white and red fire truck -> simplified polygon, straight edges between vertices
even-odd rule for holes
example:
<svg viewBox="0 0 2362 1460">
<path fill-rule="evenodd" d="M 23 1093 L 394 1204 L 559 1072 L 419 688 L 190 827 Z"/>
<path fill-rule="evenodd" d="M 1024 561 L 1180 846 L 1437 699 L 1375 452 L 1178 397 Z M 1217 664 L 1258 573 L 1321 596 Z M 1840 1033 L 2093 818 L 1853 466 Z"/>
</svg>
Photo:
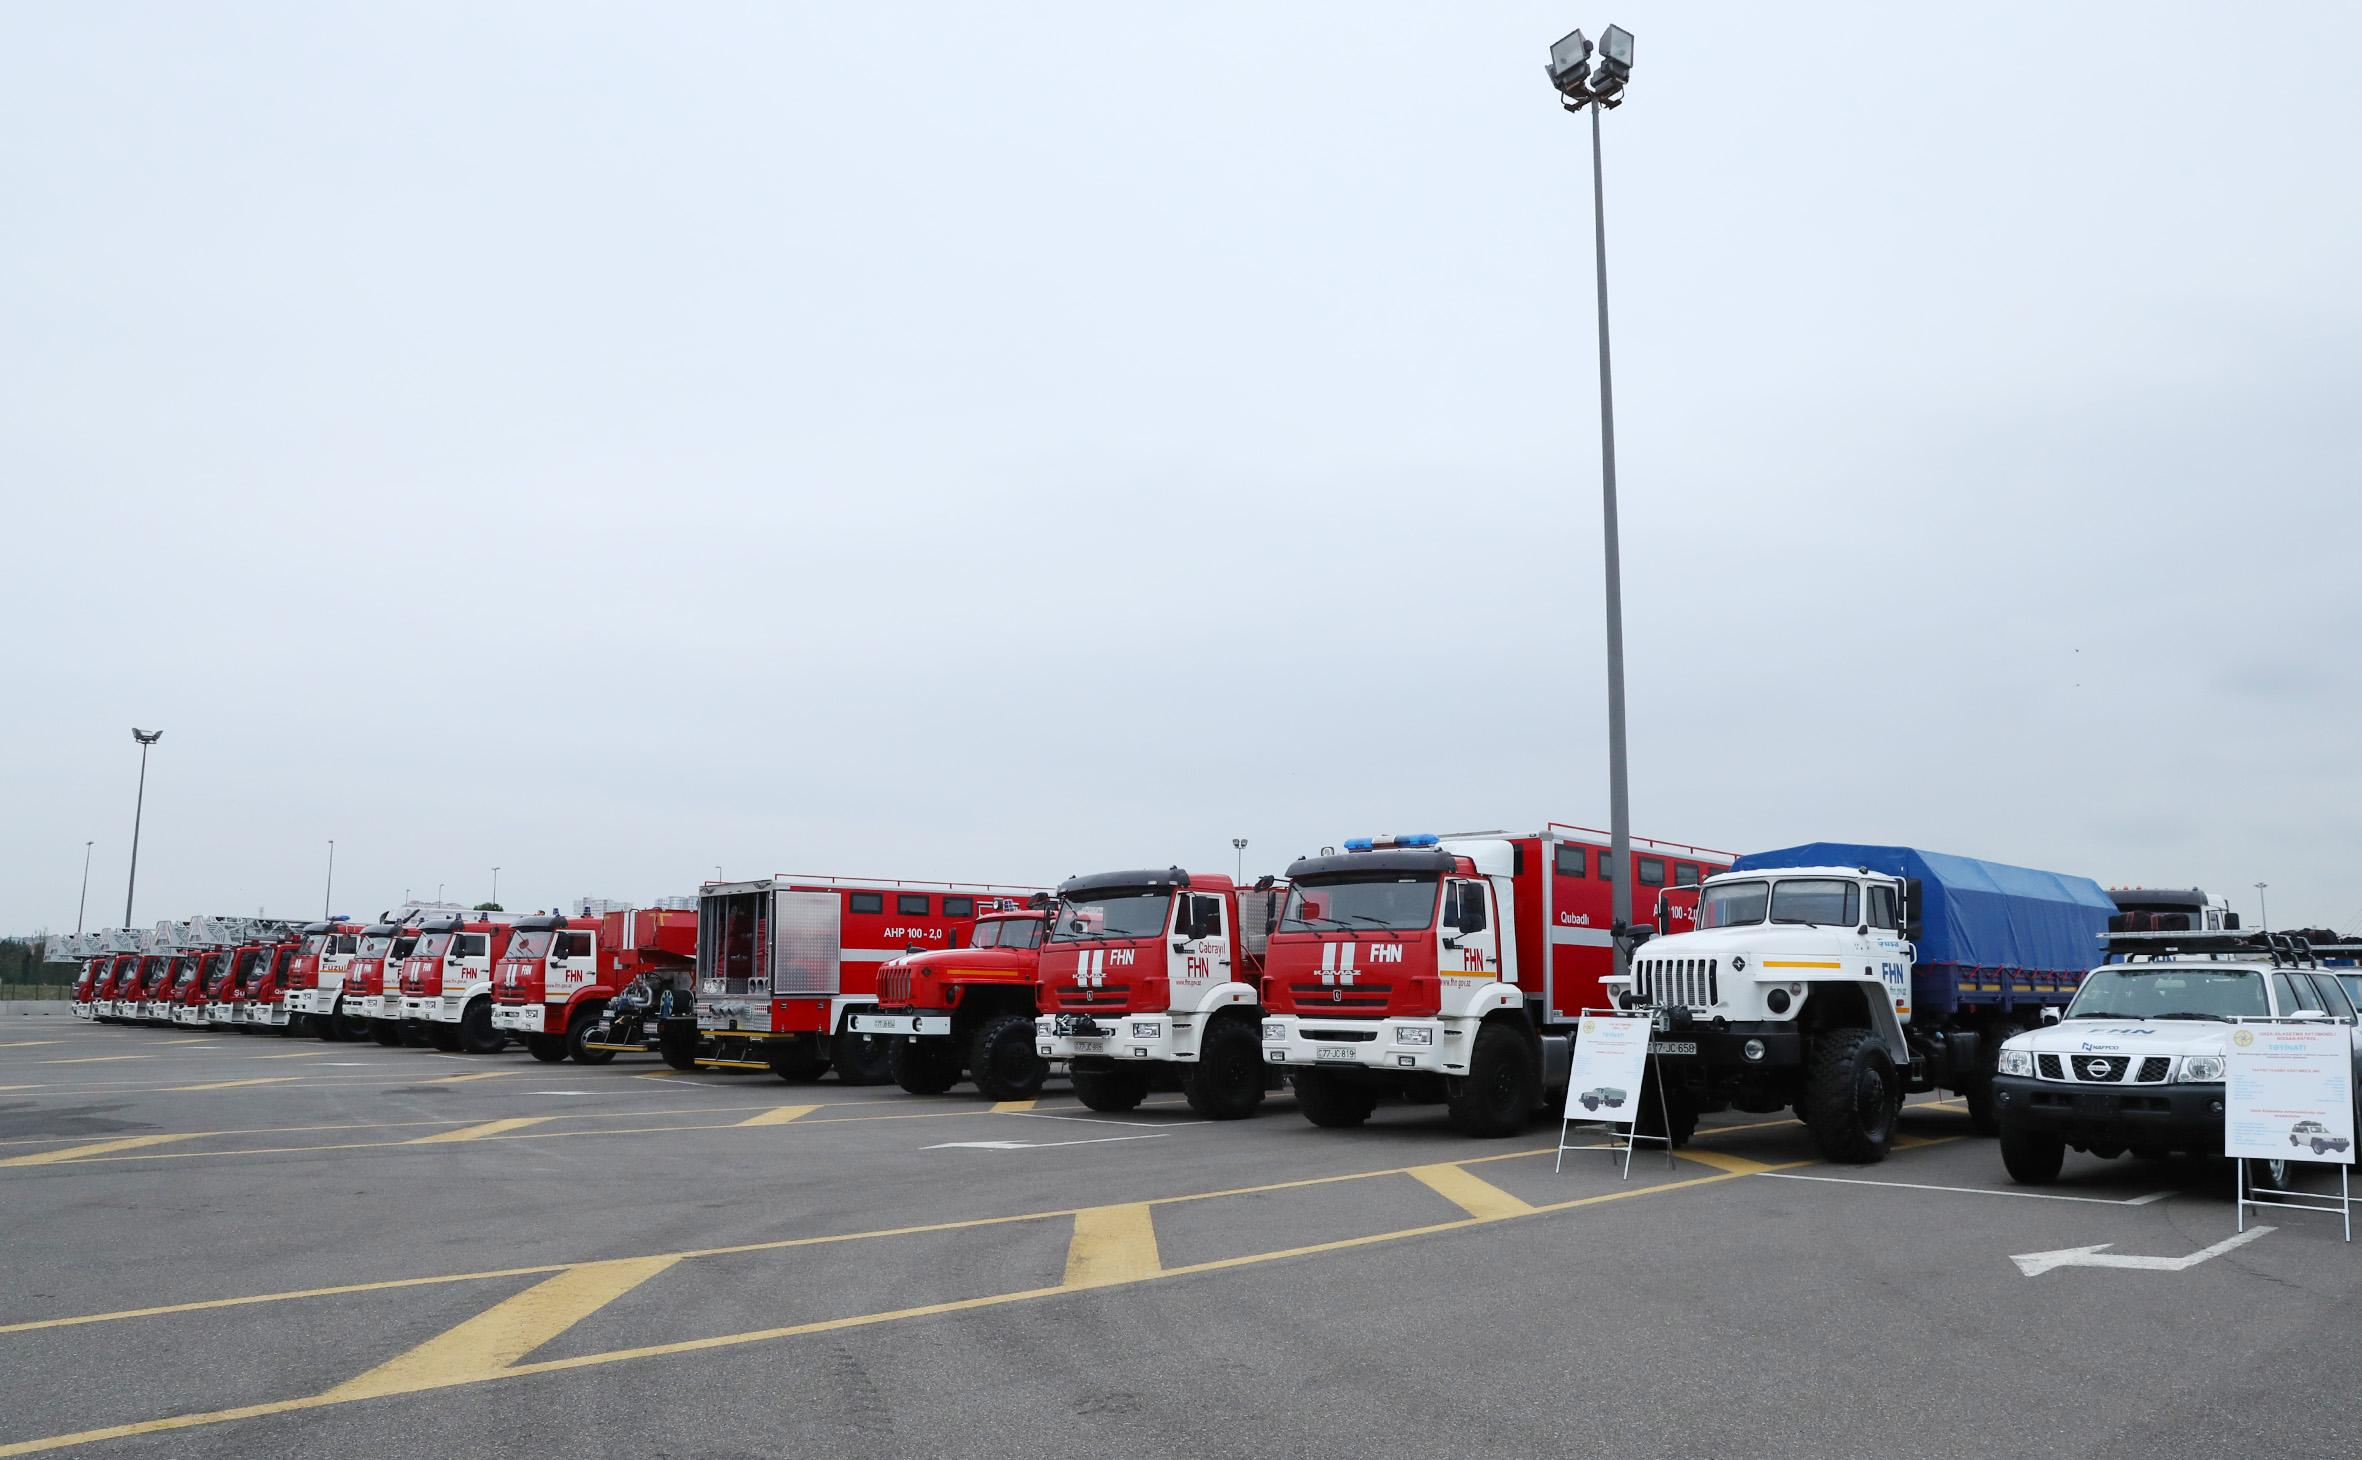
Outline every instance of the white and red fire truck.
<svg viewBox="0 0 2362 1460">
<path fill-rule="evenodd" d="M 1288 868 L 1289 896 L 1266 953 L 1261 1047 L 1266 1062 L 1291 1070 L 1300 1110 L 1318 1126 L 1352 1126 L 1366 1120 L 1382 1092 L 1445 1100 L 1456 1128 L 1475 1136 L 1502 1136 L 1518 1130 L 1565 1081 L 1580 1013 L 1610 1006 L 1600 980 L 1616 971 L 1611 919 L 1612 864 L 1607 833 L 1552 822 L 1536 833 L 1489 832 L 1354 839 L 1344 851 L 1301 859 Z M 1635 922 L 1652 919 L 1660 890 L 1692 886 L 1729 865 L 1730 854 L 1691 845 L 1633 838 L 1630 862 Z"/>
<path fill-rule="evenodd" d="M 497 970 L 492 1013 L 493 1027 L 522 1040 L 535 1059 L 552 1064 L 570 1057 L 583 1064 L 607 1063 L 619 1049 L 646 1049 L 647 1043 L 597 1038 L 610 1005 L 639 979 L 678 973 L 684 985 L 694 966 L 698 916 L 693 907 L 655 907 L 609 910 L 598 915 L 569 918 L 546 916 L 524 919 Z"/>
<path fill-rule="evenodd" d="M 294 1032 L 286 1002 L 288 970 L 301 946 L 299 933 L 294 924 L 282 924 L 274 936 L 248 950 L 241 950 L 237 971 L 235 1021 L 242 1027 L 269 1029 L 285 1034 Z"/>
<path fill-rule="evenodd" d="M 1257 1040 L 1262 1011 L 1259 991 L 1268 932 L 1284 892 L 1269 878 L 1242 889 L 1226 874 L 1191 873 L 1174 867 L 1079 876 L 1061 884 L 1039 965 L 1041 1015 L 1035 1024 L 1036 1049 L 1043 1059 L 1067 1064 L 1078 1098 L 1094 1111 L 1129 1111 L 1147 1095 L 1155 1066 L 1172 1066 L 1191 1109 L 1209 1119 L 1236 1119 L 1255 1113 L 1270 1081 Z"/>
<path fill-rule="evenodd" d="M 380 920 L 363 927 L 356 954 L 345 971 L 342 1013 L 338 1016 L 357 1032 L 350 1037 L 367 1036 L 388 1047 L 397 1047 L 409 1041 L 400 1005 L 399 966 L 417 942 L 417 912 L 405 908 L 401 916 L 382 912 Z"/>
<path fill-rule="evenodd" d="M 417 939 L 401 962 L 397 981 L 401 1018 L 422 1033 L 428 1043 L 445 1052 L 495 1053 L 505 1046 L 508 1037 L 496 1025 L 493 993 L 495 968 L 511 954 L 518 933 L 532 919 L 488 912 L 430 914 L 416 921 Z"/>
<path fill-rule="evenodd" d="M 290 1020 L 299 1030 L 316 1029 L 323 1038 L 334 1040 L 359 1038 L 364 1029 L 343 1008 L 345 974 L 357 954 L 363 923 L 339 917 L 306 924 L 301 931 L 301 944 L 287 971 L 288 989 L 284 1002 Z"/>
<path fill-rule="evenodd" d="M 846 1084 L 875 1084 L 888 1079 L 891 1036 L 863 1033 L 849 1024 L 853 1013 L 875 1011 L 878 966 L 907 952 L 950 947 L 965 940 L 979 912 L 1020 906 L 1041 888 L 988 884 L 780 875 L 765 880 L 707 883 L 700 895 L 695 1006 L 661 1023 L 663 1054 L 672 1066 L 767 1069 L 792 1082 L 817 1078 L 833 1065 Z"/>
</svg>

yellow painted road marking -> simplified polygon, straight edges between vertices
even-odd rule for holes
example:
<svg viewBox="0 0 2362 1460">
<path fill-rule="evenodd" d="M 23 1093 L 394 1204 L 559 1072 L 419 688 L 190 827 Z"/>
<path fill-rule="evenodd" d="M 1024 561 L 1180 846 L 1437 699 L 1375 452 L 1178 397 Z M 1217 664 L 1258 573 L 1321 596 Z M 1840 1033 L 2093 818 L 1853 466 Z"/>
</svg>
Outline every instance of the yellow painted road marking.
<svg viewBox="0 0 2362 1460">
<path fill-rule="evenodd" d="M 1776 1165 L 1726 1153 L 1698 1150 L 1691 1147 L 1674 1151 L 1677 1157 L 1705 1165 L 1724 1172 L 1736 1175 L 1750 1175 L 1778 1169 Z"/>
<path fill-rule="evenodd" d="M 466 1142 L 499 1135 L 544 1123 L 553 1117 L 542 1116 L 497 1119 L 458 1129 L 413 1138 L 404 1144 L 420 1144 Z"/>
<path fill-rule="evenodd" d="M 422 1082 L 432 1084 L 462 1083 L 487 1079 L 509 1077 L 522 1072 L 512 1070 L 500 1070 L 439 1077 Z"/>
<path fill-rule="evenodd" d="M 292 1082 L 298 1077 L 260 1077 L 244 1079 L 173 1087 L 167 1087 L 159 1093 L 175 1093 L 249 1087 Z"/>
<path fill-rule="evenodd" d="M 782 1105 L 749 1117 L 736 1123 L 740 1127 L 764 1126 L 777 1125 L 792 1122 L 822 1107 L 817 1105 L 806 1104 L 802 1105 Z"/>
<path fill-rule="evenodd" d="M 25 1040 L 0 1043 L 0 1049 L 13 1048 L 22 1048 L 56 1044 L 64 1042 L 60 1040 Z"/>
<path fill-rule="evenodd" d="M 12 1085 L 0 1086 L 0 1092 L 9 1092 L 41 1089 L 45 1087 L 35 1084 L 26 1084 L 22 1085 Z"/>
<path fill-rule="evenodd" d="M 123 1055 L 44 1060 L 35 1063 L 51 1065 L 65 1065 L 104 1062 L 115 1062 L 155 1058 L 156 1056 L 144 1054 Z"/>
<path fill-rule="evenodd" d="M 1077 1212 L 1062 1286 L 1069 1288 L 1091 1287 L 1140 1281 L 1163 1271 L 1149 1203 L 1128 1204 L 1090 1208 Z"/>
<path fill-rule="evenodd" d="M 0 1158 L 0 1167 L 32 1166 L 75 1161 L 84 1158 L 189 1139 L 186 1135 L 158 1134 L 122 1138 L 5 1158 Z"/>
<path fill-rule="evenodd" d="M 992 1107 L 993 1113 L 1021 1113 L 1033 1111 L 1039 1101 L 1035 1099 L 1023 1099 L 997 1102 Z"/>
<path fill-rule="evenodd" d="M 182 1046 L 194 1044 L 202 1044 L 214 1042 L 210 1036 L 175 1039 L 160 1042 L 165 1046 Z"/>
<path fill-rule="evenodd" d="M 1522 1214 L 1534 1210 L 1530 1204 L 1454 1164 L 1443 1163 L 1412 1168 L 1408 1174 L 1457 1205 L 1471 1217 L 1496 1218 Z"/>
<path fill-rule="evenodd" d="M 592 1263 L 566 1269 L 390 1361 L 318 1396 L 331 1403 L 448 1387 L 495 1377 L 603 1306 L 678 1262 L 678 1256 L 659 1256 Z"/>
<path fill-rule="evenodd" d="M 323 1049 L 259 1056 L 253 1057 L 257 1059 L 278 1060 L 300 1058 L 315 1058 L 323 1056 L 333 1051 Z"/>
</svg>

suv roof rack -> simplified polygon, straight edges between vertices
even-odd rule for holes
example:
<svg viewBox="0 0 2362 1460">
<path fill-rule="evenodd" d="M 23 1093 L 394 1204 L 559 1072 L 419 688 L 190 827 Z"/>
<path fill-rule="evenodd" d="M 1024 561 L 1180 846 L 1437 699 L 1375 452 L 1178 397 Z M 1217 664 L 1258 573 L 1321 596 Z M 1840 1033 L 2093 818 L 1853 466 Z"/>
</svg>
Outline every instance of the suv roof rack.
<svg viewBox="0 0 2362 1460">
<path fill-rule="evenodd" d="M 2257 930 L 2226 930 L 2220 931 L 2106 932 L 2099 936 L 2109 955 L 2127 959 L 2199 956 L 2224 956 L 2267 957 L 2273 967 L 2319 967 L 2321 962 L 2312 946 L 2301 936 Z"/>
</svg>

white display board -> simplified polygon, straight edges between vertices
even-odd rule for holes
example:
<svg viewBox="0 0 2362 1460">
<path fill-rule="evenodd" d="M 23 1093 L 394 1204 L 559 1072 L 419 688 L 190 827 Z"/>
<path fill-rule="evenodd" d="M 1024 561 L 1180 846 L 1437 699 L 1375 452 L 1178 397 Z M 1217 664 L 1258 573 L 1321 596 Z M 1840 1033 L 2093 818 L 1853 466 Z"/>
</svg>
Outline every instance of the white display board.
<svg viewBox="0 0 2362 1460">
<path fill-rule="evenodd" d="M 2236 1158 L 2350 1165 L 2356 1161 L 2353 1077 L 2353 1030 L 2339 1022 L 2241 1023 L 2231 1032 L 2225 1076 L 2225 1155 Z"/>
<path fill-rule="evenodd" d="M 1631 1126 L 1638 1120 L 1648 1061 L 1651 1020 L 1646 1013 L 1631 1015 L 1590 1012 L 1582 1013 L 1574 1046 L 1563 1120 Z"/>
</svg>

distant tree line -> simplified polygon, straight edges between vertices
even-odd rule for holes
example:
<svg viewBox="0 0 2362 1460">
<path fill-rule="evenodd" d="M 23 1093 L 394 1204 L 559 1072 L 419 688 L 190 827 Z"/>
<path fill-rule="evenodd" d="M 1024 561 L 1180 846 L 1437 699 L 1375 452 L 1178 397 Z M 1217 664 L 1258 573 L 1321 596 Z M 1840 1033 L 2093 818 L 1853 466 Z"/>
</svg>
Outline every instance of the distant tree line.
<svg viewBox="0 0 2362 1460">
<path fill-rule="evenodd" d="M 44 940 L 39 938 L 0 938 L 0 985 L 47 985 L 70 984 L 75 973 L 69 965 L 47 963 L 43 957 Z"/>
</svg>

